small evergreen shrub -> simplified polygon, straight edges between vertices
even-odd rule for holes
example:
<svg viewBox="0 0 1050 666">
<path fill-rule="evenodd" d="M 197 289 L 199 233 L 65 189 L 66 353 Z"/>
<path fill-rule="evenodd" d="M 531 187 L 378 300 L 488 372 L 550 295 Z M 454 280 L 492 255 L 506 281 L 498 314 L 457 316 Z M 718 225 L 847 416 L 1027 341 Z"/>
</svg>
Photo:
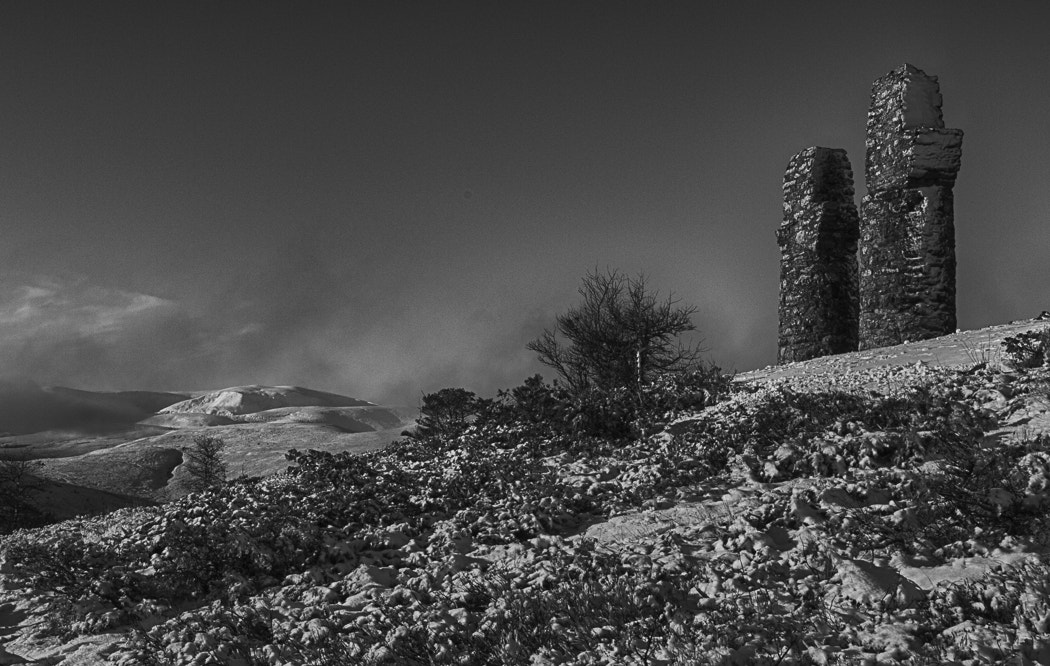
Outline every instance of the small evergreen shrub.
<svg viewBox="0 0 1050 666">
<path fill-rule="evenodd" d="M 433 438 L 452 439 L 461 434 L 485 407 L 487 401 L 477 398 L 476 394 L 461 388 L 445 388 L 433 393 L 424 395 L 416 428 L 409 436 L 416 439 Z"/>
<path fill-rule="evenodd" d="M 1006 337 L 1003 341 L 1004 353 L 1008 362 L 1014 367 L 1019 369 L 1034 368 L 1046 365 L 1050 359 L 1050 327 L 1045 327 L 1041 329 L 1023 332 L 1015 336 Z"/>
<path fill-rule="evenodd" d="M 226 483 L 228 471 L 227 465 L 222 456 L 226 443 L 221 438 L 203 434 L 194 435 L 192 446 L 187 453 L 186 467 L 190 477 L 188 484 L 193 493 L 222 487 Z"/>
</svg>

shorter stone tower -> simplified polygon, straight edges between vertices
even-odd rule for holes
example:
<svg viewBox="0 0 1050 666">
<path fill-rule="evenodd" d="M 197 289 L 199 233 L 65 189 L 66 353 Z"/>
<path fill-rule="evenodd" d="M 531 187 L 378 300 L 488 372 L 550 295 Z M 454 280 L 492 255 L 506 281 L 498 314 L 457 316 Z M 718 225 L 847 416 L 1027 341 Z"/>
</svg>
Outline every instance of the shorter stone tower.
<svg viewBox="0 0 1050 666">
<path fill-rule="evenodd" d="M 860 284 L 859 349 L 869 349 L 949 334 L 956 330 L 955 272 L 956 268 L 952 191 L 960 165 L 962 130 L 945 128 L 941 111 L 942 98 L 936 78 L 911 65 L 906 64 L 874 81 L 867 123 L 866 152 L 866 181 L 868 192 L 862 201 L 859 256 Z"/>
<path fill-rule="evenodd" d="M 776 232 L 781 253 L 778 364 L 857 350 L 858 340 L 858 271 L 856 259 L 859 221 L 854 199 L 853 174 L 846 152 L 840 149 L 809 147 L 797 154 L 790 160 L 784 179 L 784 220 Z"/>
</svg>

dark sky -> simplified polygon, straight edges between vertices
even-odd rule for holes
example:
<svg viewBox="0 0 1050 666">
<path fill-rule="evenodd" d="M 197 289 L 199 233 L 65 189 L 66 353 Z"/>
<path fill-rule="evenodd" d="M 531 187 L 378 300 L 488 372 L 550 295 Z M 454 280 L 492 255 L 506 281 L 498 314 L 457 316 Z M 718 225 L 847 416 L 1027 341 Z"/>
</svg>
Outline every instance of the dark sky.
<svg viewBox="0 0 1050 666">
<path fill-rule="evenodd" d="M 1050 305 L 1045 289 L 1050 279 L 1050 54 L 1047 3 L 909 2 L 336 2 L 6 2 L 0 3 L 0 358 L 2 374 L 88 389 L 202 389 L 249 383 L 298 384 L 373 400 L 415 403 L 421 392 L 459 385 L 487 396 L 543 369 L 523 346 L 576 300 L 580 278 L 595 267 L 647 273 L 652 288 L 697 306 L 696 323 L 715 363 L 742 371 L 775 361 L 782 175 L 791 155 L 811 144 L 847 149 L 862 196 L 865 117 L 872 80 L 907 61 L 940 78 L 946 126 L 964 129 L 963 165 L 955 191 L 960 327 L 973 328 L 1034 315 Z"/>
</svg>

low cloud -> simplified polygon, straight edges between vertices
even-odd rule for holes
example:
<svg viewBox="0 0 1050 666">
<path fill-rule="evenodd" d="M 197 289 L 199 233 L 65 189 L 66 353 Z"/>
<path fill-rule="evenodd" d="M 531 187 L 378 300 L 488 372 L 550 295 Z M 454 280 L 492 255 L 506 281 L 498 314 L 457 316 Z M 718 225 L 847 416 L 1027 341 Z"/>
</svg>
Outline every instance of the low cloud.
<svg viewBox="0 0 1050 666">
<path fill-rule="evenodd" d="M 132 390 L 183 391 L 213 389 L 242 384 L 294 384 L 387 404 L 417 405 L 422 394 L 446 387 L 462 387 L 488 397 L 536 373 L 555 378 L 525 346 L 553 324 L 561 303 L 531 304 L 518 293 L 498 293 L 500 286 L 483 286 L 466 295 L 447 288 L 413 291 L 393 287 L 382 293 L 357 289 L 307 261 L 290 273 L 297 277 L 241 292 L 226 291 L 227 299 L 193 309 L 177 300 L 90 284 L 87 280 L 23 279 L 0 291 L 0 375 L 28 378 L 42 386 L 66 386 L 91 390 Z M 715 361 L 754 354 L 761 322 L 748 322 L 748 326 L 725 327 L 735 303 L 729 293 L 700 305 L 697 322 Z"/>
<path fill-rule="evenodd" d="M 525 344 L 542 330 L 546 316 L 538 313 L 522 318 L 512 305 L 469 306 L 448 301 L 403 300 L 363 318 L 363 304 L 342 286 L 315 279 L 302 279 L 299 295 L 271 300 L 258 299 L 237 310 L 193 313 L 177 301 L 130 291 L 100 287 L 86 281 L 37 277 L 0 291 L 0 362 L 4 378 L 21 377 L 43 386 L 59 385 L 94 390 L 146 390 L 177 391 L 219 388 L 239 384 L 297 384 L 381 402 L 415 405 L 422 393 L 448 386 L 462 386 L 488 396 L 539 370 Z"/>
<path fill-rule="evenodd" d="M 0 291 L 0 361 L 5 376 L 25 377 L 44 385 L 63 385 L 100 390 L 135 388 L 166 388 L 214 364 L 219 352 L 214 342 L 224 337 L 221 331 L 210 330 L 203 320 L 184 310 L 177 302 L 151 295 L 93 285 L 84 280 L 64 280 L 48 277 L 37 277 Z"/>
<path fill-rule="evenodd" d="M 76 337 L 112 337 L 121 335 L 129 324 L 170 315 L 177 307 L 173 302 L 153 296 L 92 286 L 81 283 L 63 283 L 51 278 L 40 278 L 36 283 L 17 286 L 0 297 L 0 330 L 9 339 L 20 339 Z"/>
<path fill-rule="evenodd" d="M 148 410 L 137 406 L 131 401 L 92 399 L 97 394 L 85 394 L 78 391 L 45 390 L 28 379 L 0 379 L 0 434 L 6 435 L 31 433 L 46 430 L 56 430 L 98 433 L 125 428 L 148 415 Z M 16 449 L 0 451 L 0 458 L 18 454 Z"/>
</svg>

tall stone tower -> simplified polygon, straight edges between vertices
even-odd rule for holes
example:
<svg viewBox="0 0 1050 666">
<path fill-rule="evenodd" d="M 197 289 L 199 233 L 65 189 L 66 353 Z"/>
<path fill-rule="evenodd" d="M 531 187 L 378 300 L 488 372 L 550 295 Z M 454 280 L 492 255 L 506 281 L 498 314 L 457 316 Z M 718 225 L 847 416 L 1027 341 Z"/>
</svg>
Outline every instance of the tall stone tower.
<svg viewBox="0 0 1050 666">
<path fill-rule="evenodd" d="M 859 252 L 860 292 L 859 349 L 866 349 L 940 336 L 956 331 L 955 273 L 956 269 L 952 191 L 960 165 L 963 131 L 945 128 L 941 111 L 942 98 L 936 78 L 907 63 L 874 81 L 867 123 L 866 150 L 866 180 L 868 191 L 862 202 Z"/>
<path fill-rule="evenodd" d="M 853 173 L 846 152 L 840 149 L 810 147 L 801 151 L 790 160 L 784 179 L 784 220 L 776 231 L 781 253 L 778 364 L 857 350 L 858 341 L 858 270 L 856 257 L 859 221 L 854 199 Z"/>
</svg>

